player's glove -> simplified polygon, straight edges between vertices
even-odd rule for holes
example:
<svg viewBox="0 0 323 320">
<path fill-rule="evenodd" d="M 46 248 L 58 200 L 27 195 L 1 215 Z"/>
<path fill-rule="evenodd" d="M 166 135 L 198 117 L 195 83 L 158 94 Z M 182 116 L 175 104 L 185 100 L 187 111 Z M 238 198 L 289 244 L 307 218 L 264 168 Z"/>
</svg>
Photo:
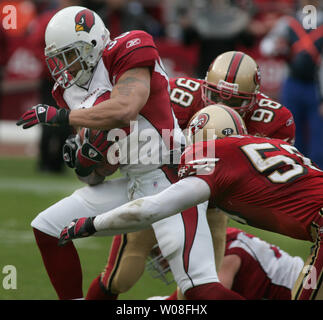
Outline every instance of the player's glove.
<svg viewBox="0 0 323 320">
<path fill-rule="evenodd" d="M 88 237 L 96 232 L 96 230 L 93 224 L 93 221 L 95 217 L 82 217 L 84 218 L 75 219 L 71 222 L 69 226 L 67 226 L 61 231 L 60 236 L 58 243 L 59 246 L 63 246 L 73 239 Z"/>
<path fill-rule="evenodd" d="M 80 176 L 88 176 L 95 168 L 99 164 L 103 161 L 106 156 L 108 149 L 112 142 L 106 140 L 106 136 L 104 131 L 98 131 L 92 140 L 94 141 L 90 143 L 91 129 L 86 128 L 84 134 L 84 138 L 82 146 L 77 150 L 75 165 L 76 169 L 76 173 Z"/>
<path fill-rule="evenodd" d="M 70 110 L 64 109 L 58 109 L 54 107 L 43 104 L 38 104 L 25 112 L 16 123 L 17 126 L 23 125 L 23 129 L 29 128 L 39 123 L 50 125 L 54 125 L 69 124 L 69 116 Z"/>
<path fill-rule="evenodd" d="M 70 135 L 65 141 L 64 145 L 63 146 L 63 159 L 67 166 L 71 168 L 75 168 L 76 157 L 76 153 L 78 149 L 80 146 L 79 136 L 77 135 Z"/>
</svg>

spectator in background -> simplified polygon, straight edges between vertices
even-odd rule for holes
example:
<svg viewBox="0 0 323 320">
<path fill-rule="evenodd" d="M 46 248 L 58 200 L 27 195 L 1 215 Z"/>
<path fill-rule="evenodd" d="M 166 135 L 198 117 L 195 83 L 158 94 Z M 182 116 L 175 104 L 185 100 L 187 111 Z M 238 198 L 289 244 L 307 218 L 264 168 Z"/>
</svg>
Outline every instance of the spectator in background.
<svg viewBox="0 0 323 320">
<path fill-rule="evenodd" d="M 282 83 L 286 76 L 287 66 L 285 60 L 279 57 L 268 57 L 262 55 L 259 49 L 259 45 L 264 36 L 270 31 L 281 16 L 288 14 L 292 14 L 295 10 L 295 0 L 254 0 L 254 3 L 252 19 L 249 26 L 249 29 L 254 36 L 254 42 L 252 46 L 248 47 L 241 45 L 238 46 L 237 50 L 244 52 L 253 57 L 256 61 L 260 68 L 262 76 L 262 91 L 273 99 L 278 100 L 280 99 L 280 90 Z"/>
<path fill-rule="evenodd" d="M 145 11 L 145 9 L 140 1 L 116 0 L 98 0 L 94 1 L 92 0 L 82 4 L 89 8 L 96 11 L 101 17 L 109 29 L 112 39 L 124 32 L 132 30 L 143 30 L 149 33 L 155 38 L 163 35 L 163 28 L 161 23 L 160 23 Z"/>
<path fill-rule="evenodd" d="M 289 108 L 293 113 L 296 125 L 296 147 L 304 154 L 312 159 L 319 167 L 323 168 L 323 150 L 322 146 L 323 136 L 323 112 L 319 113 L 323 108 L 323 96 L 320 90 L 320 78 L 318 74 L 322 61 L 323 37 L 323 12 L 319 7 L 319 0 L 303 0 L 299 2 L 299 9 L 295 16 L 285 16 L 281 18 L 270 32 L 262 41 L 260 45 L 260 49 L 263 55 L 270 56 L 283 56 L 287 60 L 289 68 L 289 73 L 283 85 L 281 93 L 281 102 Z M 303 13 L 303 8 L 307 5 L 315 6 L 316 12 L 317 23 L 314 29 L 310 28 L 304 28 L 303 24 L 306 13 Z"/>
<path fill-rule="evenodd" d="M 45 40 L 45 31 L 48 23 L 54 14 L 59 10 L 68 6 L 77 5 L 81 4 L 81 0 L 59 0 L 57 3 L 58 7 L 54 9 L 50 7 L 50 3 L 47 4 L 49 8 L 48 10 L 42 7 L 43 11 L 31 24 L 29 41 L 34 49 L 35 54 L 42 66 L 42 70 L 40 82 L 40 101 L 46 104 L 54 106 L 57 104 L 56 103 L 52 96 L 51 92 L 54 85 L 54 82 L 48 70 L 46 63 L 44 54 Z M 67 137 L 72 133 L 72 129 L 68 126 L 56 126 L 58 127 L 42 125 L 41 128 L 41 135 L 39 147 L 38 170 L 58 173 L 64 170 L 65 166 L 62 154 L 62 148 Z"/>
<path fill-rule="evenodd" d="M 2 24 L 5 40 L 5 44 L 1 44 L 1 58 L 3 65 L 2 97 L 0 114 L 1 120 L 16 120 L 21 112 L 24 112 L 29 105 L 38 102 L 38 94 L 39 78 L 41 67 L 33 52 L 32 48 L 27 40 L 28 27 L 30 23 L 34 18 L 36 14 L 36 9 L 32 2 L 28 0 L 18 0 L 10 2 L 4 1 L 0 1 L 0 11 L 4 20 L 13 10 L 5 10 L 7 5 L 13 6 L 17 13 L 15 24 L 10 17 L 10 21 L 11 26 L 6 27 Z"/>
<path fill-rule="evenodd" d="M 182 38 L 184 45 L 189 45 L 194 42 L 198 42 L 200 46 L 200 53 L 199 64 L 196 71 L 196 77 L 203 77 L 209 65 L 216 56 L 226 51 L 235 50 L 237 45 L 241 43 L 247 46 L 253 45 L 253 35 L 248 28 L 251 18 L 249 11 L 251 7 L 251 2 L 246 0 L 247 7 L 241 7 L 227 0 L 214 0 L 202 2 L 193 0 L 189 10 L 187 6 L 179 9 L 179 19 L 182 29 Z"/>
<path fill-rule="evenodd" d="M 1 49 L 0 58 L 0 102 L 0 121 L 2 118 L 1 112 L 2 110 L 2 91 L 3 77 L 8 57 L 7 54 L 7 48 L 8 42 L 7 35 L 3 27 L 2 28 L 2 24 L 0 24 L 0 45 Z"/>
</svg>

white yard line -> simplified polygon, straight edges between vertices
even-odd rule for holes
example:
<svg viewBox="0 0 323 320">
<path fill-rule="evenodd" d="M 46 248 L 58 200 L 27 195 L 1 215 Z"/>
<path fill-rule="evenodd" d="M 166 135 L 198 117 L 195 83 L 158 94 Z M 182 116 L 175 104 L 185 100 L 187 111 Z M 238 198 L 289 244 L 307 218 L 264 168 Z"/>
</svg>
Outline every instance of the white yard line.
<svg viewBox="0 0 323 320">
<path fill-rule="evenodd" d="M 85 186 L 84 184 L 75 182 L 75 183 L 66 182 L 50 181 L 30 180 L 18 178 L 0 178 L 0 190 L 13 191 L 25 191 L 32 192 L 38 194 L 58 193 L 56 192 L 65 193 L 71 193 L 80 187 Z"/>
<path fill-rule="evenodd" d="M 26 230 L 21 230 L 6 228 L 0 228 L 0 235 L 2 250 L 5 245 L 9 247 L 13 245 L 22 244 L 30 244 L 35 243 L 36 244 L 34 236 L 30 227 L 30 231 Z M 74 242 L 76 248 L 89 249 L 105 249 L 105 246 L 102 245 L 102 243 L 97 242 L 96 239 L 89 238 L 87 239 L 79 239 Z"/>
</svg>

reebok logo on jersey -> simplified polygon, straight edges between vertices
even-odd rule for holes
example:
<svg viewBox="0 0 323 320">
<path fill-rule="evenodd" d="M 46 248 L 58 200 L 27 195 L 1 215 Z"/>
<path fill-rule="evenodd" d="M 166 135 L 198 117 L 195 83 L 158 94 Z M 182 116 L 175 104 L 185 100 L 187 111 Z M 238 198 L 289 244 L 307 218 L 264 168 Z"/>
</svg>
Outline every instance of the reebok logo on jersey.
<svg viewBox="0 0 323 320">
<path fill-rule="evenodd" d="M 129 40 L 126 44 L 126 48 L 129 48 L 133 46 L 138 45 L 142 42 L 141 41 L 139 38 L 134 38 L 136 39 Z"/>
</svg>

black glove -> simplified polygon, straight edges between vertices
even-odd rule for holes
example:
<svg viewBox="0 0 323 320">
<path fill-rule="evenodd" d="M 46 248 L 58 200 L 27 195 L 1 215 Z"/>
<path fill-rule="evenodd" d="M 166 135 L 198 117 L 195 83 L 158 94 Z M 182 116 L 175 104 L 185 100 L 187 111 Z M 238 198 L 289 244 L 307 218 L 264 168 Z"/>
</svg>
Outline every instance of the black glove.
<svg viewBox="0 0 323 320">
<path fill-rule="evenodd" d="M 70 135 L 66 140 L 64 145 L 63 146 L 63 157 L 64 161 L 68 167 L 73 168 L 75 168 L 76 157 L 76 153 L 78 149 L 80 146 L 79 136 L 77 135 Z"/>
</svg>

